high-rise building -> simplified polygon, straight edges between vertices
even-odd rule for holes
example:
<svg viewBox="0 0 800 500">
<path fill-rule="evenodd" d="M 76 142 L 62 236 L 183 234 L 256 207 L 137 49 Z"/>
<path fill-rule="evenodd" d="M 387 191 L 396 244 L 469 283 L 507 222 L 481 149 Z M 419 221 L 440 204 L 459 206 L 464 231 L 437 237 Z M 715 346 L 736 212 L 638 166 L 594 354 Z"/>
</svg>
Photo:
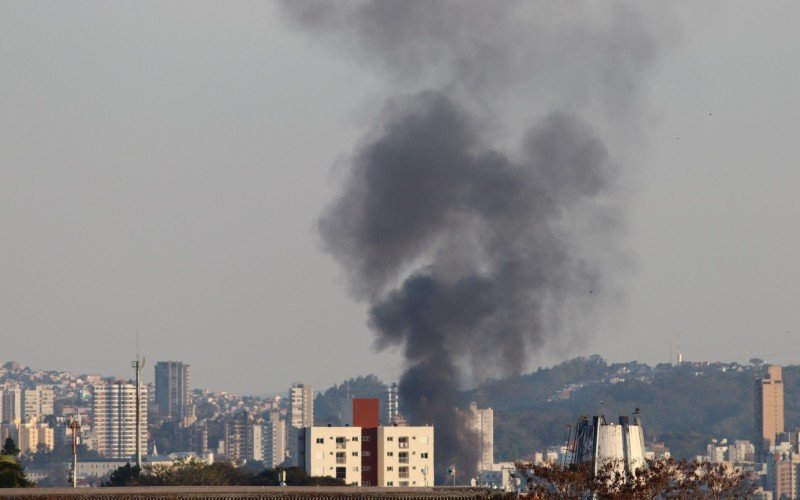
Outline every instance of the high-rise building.
<svg viewBox="0 0 800 500">
<path fill-rule="evenodd" d="M 798 484 L 800 464 L 800 455 L 791 451 L 777 451 L 768 453 L 766 457 L 767 471 L 767 485 L 771 490 L 775 499 L 792 499 L 797 498 L 800 493 L 800 484 Z"/>
<path fill-rule="evenodd" d="M 294 383 L 290 389 L 289 394 L 289 410 L 288 419 L 291 427 L 300 428 L 310 427 L 314 425 L 313 416 L 313 389 L 311 385 L 300 383 Z"/>
<path fill-rule="evenodd" d="M 286 458 L 286 422 L 280 418 L 279 412 L 271 412 L 268 419 L 263 426 L 262 439 L 263 437 L 262 452 L 262 458 L 265 463 L 265 468 L 275 468 L 282 464 Z"/>
<path fill-rule="evenodd" d="M 44 385 L 38 385 L 31 389 L 25 389 L 22 394 L 22 401 L 24 417 L 23 418 L 26 422 L 35 419 L 40 419 L 54 413 L 54 391 L 52 386 Z"/>
<path fill-rule="evenodd" d="M 252 423 L 249 428 L 248 438 L 250 442 L 248 443 L 249 447 L 247 460 L 254 460 L 263 461 L 263 453 L 264 435 L 263 437 L 264 426 L 260 423 Z"/>
<path fill-rule="evenodd" d="M 208 453 L 208 430 L 206 421 L 196 422 L 191 425 L 176 429 L 176 446 L 179 451 L 193 452 L 199 456 L 203 456 Z"/>
<path fill-rule="evenodd" d="M 23 391 L 19 386 L 13 385 L 6 385 L 2 391 L 2 420 L 4 424 L 11 425 L 18 424 L 23 421 L 23 414 L 22 397 Z"/>
<path fill-rule="evenodd" d="M 299 382 L 293 384 L 289 391 L 289 406 L 287 428 L 287 439 L 288 443 L 287 450 L 291 464 L 297 466 L 302 466 L 303 462 L 302 454 L 305 450 L 303 429 L 314 425 L 313 402 L 313 389 L 311 385 Z"/>
<path fill-rule="evenodd" d="M 383 408 L 382 423 L 387 426 L 395 424 L 399 415 L 399 389 L 396 383 L 394 383 L 390 386 L 388 386 L 384 395 Z"/>
<path fill-rule="evenodd" d="M 781 366 L 769 365 L 763 377 L 756 379 L 755 384 L 755 429 L 757 434 L 755 441 L 759 456 L 769 452 L 771 447 L 776 443 L 777 435 L 784 432 L 784 395 L 782 379 L 782 370 Z"/>
<path fill-rule="evenodd" d="M 97 451 L 108 458 L 128 458 L 136 454 L 136 385 L 130 382 L 117 381 L 92 386 L 92 426 L 94 437 L 97 441 Z M 147 448 L 147 388 L 142 386 L 140 396 L 140 449 L 144 452 Z"/>
<path fill-rule="evenodd" d="M 228 459 L 236 462 L 240 462 L 246 460 L 248 439 L 247 438 L 247 428 L 249 421 L 249 414 L 245 411 L 241 411 L 232 415 L 225 420 L 224 432 L 225 452 Z"/>
<path fill-rule="evenodd" d="M 262 430 L 262 422 L 255 420 L 252 414 L 246 411 L 238 411 L 225 420 L 225 453 L 228 458 L 235 462 L 244 462 L 250 460 L 262 460 L 262 445 L 263 441 Z"/>
<path fill-rule="evenodd" d="M 180 419 L 189 416 L 189 365 L 179 361 L 163 361 L 155 363 L 155 401 L 157 414 L 162 417 Z"/>
<path fill-rule="evenodd" d="M 477 441 L 478 456 L 477 471 L 487 470 L 486 471 L 492 470 L 492 466 L 494 462 L 493 435 L 493 408 L 479 409 L 476 402 L 470 403 L 470 425 L 474 436 Z"/>
</svg>

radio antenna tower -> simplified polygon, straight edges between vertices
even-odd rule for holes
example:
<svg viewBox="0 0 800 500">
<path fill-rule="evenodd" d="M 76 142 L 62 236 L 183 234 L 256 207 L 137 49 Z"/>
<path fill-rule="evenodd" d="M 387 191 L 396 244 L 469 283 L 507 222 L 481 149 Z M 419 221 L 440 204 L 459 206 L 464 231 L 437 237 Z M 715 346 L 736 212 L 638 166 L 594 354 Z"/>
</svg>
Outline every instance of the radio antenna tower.
<svg viewBox="0 0 800 500">
<path fill-rule="evenodd" d="M 136 452 L 136 464 L 140 471 L 142 467 L 141 452 L 141 406 L 140 397 L 141 393 L 140 386 L 140 377 L 141 371 L 144 367 L 145 363 L 145 358 L 142 354 L 139 347 L 139 333 L 137 329 L 137 347 L 136 360 L 131 363 L 131 367 L 134 368 L 135 374 L 135 384 L 136 388 L 135 403 L 135 438 L 136 442 L 135 446 Z"/>
</svg>

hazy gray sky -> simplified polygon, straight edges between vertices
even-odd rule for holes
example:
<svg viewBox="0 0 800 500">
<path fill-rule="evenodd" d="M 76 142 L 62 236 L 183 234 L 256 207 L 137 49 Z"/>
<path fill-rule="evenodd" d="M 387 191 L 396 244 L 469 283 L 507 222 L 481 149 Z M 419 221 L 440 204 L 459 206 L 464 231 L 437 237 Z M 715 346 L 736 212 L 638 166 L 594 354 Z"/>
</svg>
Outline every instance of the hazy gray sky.
<svg viewBox="0 0 800 500">
<path fill-rule="evenodd" d="M 316 221 L 337 191 L 343 162 L 368 124 L 367 117 L 388 87 L 376 74 L 285 25 L 272 2 L 0 2 L 0 357 L 37 367 L 129 375 L 137 328 L 148 360 L 178 359 L 192 364 L 192 385 L 254 393 L 281 390 L 296 379 L 324 387 L 349 376 L 373 372 L 391 381 L 402 369 L 396 353 L 374 353 L 364 307 L 350 299 L 336 264 L 322 251 Z M 550 364 L 575 354 L 599 353 L 613 360 L 666 361 L 676 334 L 687 359 L 725 360 L 800 350 L 800 243 L 796 133 L 800 128 L 800 63 L 796 57 L 798 5 L 728 2 L 713 7 L 687 1 L 676 5 L 655 64 L 642 86 L 649 107 L 637 141 L 637 163 L 626 178 L 627 240 L 622 243 L 636 267 L 623 282 L 628 292 L 622 306 L 611 309 L 587 344 L 549 349 L 529 365 Z M 797 362 L 800 354 L 774 357 L 779 362 Z"/>
</svg>

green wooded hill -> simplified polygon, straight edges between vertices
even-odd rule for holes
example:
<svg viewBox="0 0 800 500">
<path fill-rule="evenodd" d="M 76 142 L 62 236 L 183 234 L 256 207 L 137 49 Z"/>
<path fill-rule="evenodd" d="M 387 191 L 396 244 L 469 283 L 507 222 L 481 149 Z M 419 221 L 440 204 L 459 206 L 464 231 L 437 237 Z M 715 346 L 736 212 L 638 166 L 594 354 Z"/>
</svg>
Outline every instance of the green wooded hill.
<svg viewBox="0 0 800 500">
<path fill-rule="evenodd" d="M 754 379 L 764 370 L 759 359 L 747 364 L 731 363 L 686 363 L 676 366 L 661 364 L 654 367 L 635 362 L 609 364 L 599 356 L 572 359 L 555 366 L 507 379 L 491 381 L 473 390 L 463 392 L 460 396 L 465 407 L 471 401 L 494 408 L 495 424 L 495 459 L 499 461 L 526 457 L 534 451 L 566 442 L 565 425 L 573 424 L 580 415 L 590 415 L 601 412 L 609 419 L 632 414 L 637 407 L 641 409 L 648 441 L 663 441 L 678 458 L 690 458 L 703 453 L 711 438 L 752 439 L 754 415 Z M 348 393 L 354 397 L 381 397 L 385 386 L 377 377 L 371 375 L 346 381 L 317 395 L 315 402 L 315 419 L 319 425 L 342 423 Z M 800 426 L 800 365 L 784 366 L 785 416 L 787 431 Z"/>
</svg>

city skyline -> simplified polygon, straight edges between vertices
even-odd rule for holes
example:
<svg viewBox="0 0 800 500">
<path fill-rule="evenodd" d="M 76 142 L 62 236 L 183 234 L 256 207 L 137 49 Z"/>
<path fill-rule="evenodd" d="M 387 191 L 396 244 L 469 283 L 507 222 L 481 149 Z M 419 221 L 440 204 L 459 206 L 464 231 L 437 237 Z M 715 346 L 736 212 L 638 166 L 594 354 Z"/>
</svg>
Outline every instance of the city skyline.
<svg viewBox="0 0 800 500">
<path fill-rule="evenodd" d="M 571 494 L 578 496 L 800 498 L 800 288 L 796 131 L 800 129 L 800 63 L 795 55 L 799 4 L 670 2 L 556 3 L 539 0 L 234 0 L 11 2 L 0 4 L 0 224 L 3 285 L 0 289 L 0 344 L 8 360 L 0 366 L 0 487 L 100 487 L 221 486 L 200 496 L 248 486 L 315 495 L 370 495 L 373 490 L 327 490 L 361 486 L 392 495 Z"/>
</svg>

